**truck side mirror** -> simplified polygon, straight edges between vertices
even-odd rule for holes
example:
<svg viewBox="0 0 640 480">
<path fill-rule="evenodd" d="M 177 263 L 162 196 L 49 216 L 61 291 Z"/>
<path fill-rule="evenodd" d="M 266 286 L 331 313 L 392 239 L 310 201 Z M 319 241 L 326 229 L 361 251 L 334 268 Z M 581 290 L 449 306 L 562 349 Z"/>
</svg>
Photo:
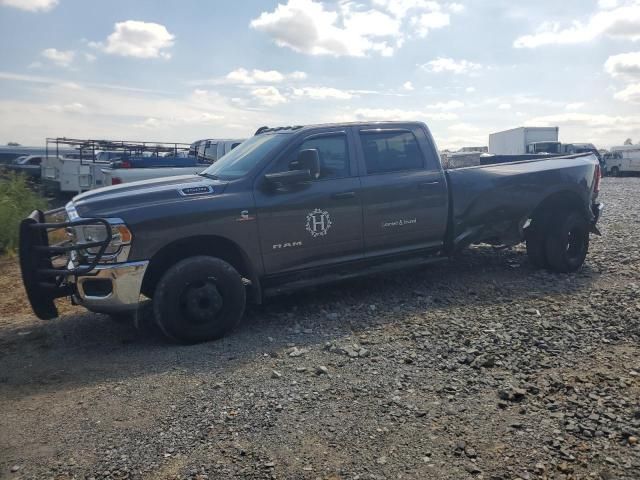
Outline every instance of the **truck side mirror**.
<svg viewBox="0 0 640 480">
<path fill-rule="evenodd" d="M 290 170 L 308 170 L 313 179 L 318 179 L 320 175 L 320 161 L 319 154 L 317 149 L 307 149 L 299 152 L 297 159 L 291 162 L 289 166 Z"/>
<path fill-rule="evenodd" d="M 276 188 L 303 183 L 319 178 L 320 172 L 320 161 L 317 149 L 307 149 L 299 152 L 297 159 L 289 162 L 289 171 L 266 174 L 264 178 L 271 186 Z"/>
</svg>

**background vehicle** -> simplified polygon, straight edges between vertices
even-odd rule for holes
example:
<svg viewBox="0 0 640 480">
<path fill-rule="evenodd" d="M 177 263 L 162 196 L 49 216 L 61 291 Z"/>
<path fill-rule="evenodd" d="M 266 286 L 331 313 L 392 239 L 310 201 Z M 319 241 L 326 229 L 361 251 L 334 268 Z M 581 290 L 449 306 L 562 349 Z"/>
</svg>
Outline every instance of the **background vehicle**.
<svg viewBox="0 0 640 480">
<path fill-rule="evenodd" d="M 594 154 L 600 163 L 602 168 L 604 167 L 604 162 L 600 153 L 593 143 L 569 143 L 563 145 L 563 152 L 567 154 L 571 154 L 590 153 Z"/>
<path fill-rule="evenodd" d="M 559 127 L 519 127 L 512 129 L 490 134 L 489 139 L 489 149 L 488 153 L 496 155 L 516 155 L 542 153 L 561 153 L 559 146 Z"/>
<path fill-rule="evenodd" d="M 106 181 L 103 169 L 108 169 L 112 163 L 119 162 L 124 165 L 127 161 L 130 165 L 140 166 L 172 163 L 165 155 L 169 155 L 181 161 L 186 157 L 188 150 L 188 144 L 157 142 L 144 142 L 101 140 L 91 140 L 60 138 L 49 138 L 47 142 L 47 154 L 43 162 L 42 171 L 42 176 L 46 189 L 54 193 L 77 193 L 109 185 Z M 71 148 L 72 154 L 59 155 L 63 148 Z"/>
<path fill-rule="evenodd" d="M 46 147 L 14 146 L 0 146 L 0 165 L 8 164 L 17 158 L 29 155 L 37 156 L 46 157 Z M 65 149 L 60 151 L 60 154 L 70 153 L 73 151 Z"/>
<path fill-rule="evenodd" d="M 32 179 L 39 179 L 41 175 L 41 169 L 42 157 L 35 155 L 26 155 L 14 159 L 10 164 L 6 165 L 6 169 L 20 173 L 25 175 Z"/>
<path fill-rule="evenodd" d="M 25 288 L 34 311 L 41 319 L 58 316 L 53 298 L 72 295 L 76 302 L 92 311 L 115 314 L 137 310 L 141 293 L 152 299 L 156 323 L 169 338 L 188 343 L 218 338 L 240 321 L 247 301 L 260 302 L 265 295 L 365 274 L 445 260 L 470 244 L 482 242 L 509 247 L 525 240 L 532 265 L 558 272 L 573 272 L 582 266 L 602 207 L 597 202 L 601 169 L 595 157 L 590 154 L 444 170 L 428 127 L 419 122 L 377 122 L 264 129 L 198 175 L 165 178 L 78 194 L 66 208 L 44 214 L 36 210 L 21 226 L 20 260 Z M 47 247 L 48 235 L 53 227 L 71 234 L 65 243 Z M 62 266 L 51 270 L 51 262 Z"/>
<path fill-rule="evenodd" d="M 636 174 L 640 173 L 640 145 L 626 145 L 622 146 L 616 146 L 611 148 L 611 155 L 607 156 L 606 165 L 607 173 L 613 176 L 628 174 Z"/>
<path fill-rule="evenodd" d="M 196 142 L 190 146 L 189 153 L 194 152 L 194 156 L 180 157 L 171 156 L 162 158 L 167 162 L 162 162 L 160 158 L 153 162 L 114 162 L 108 167 L 102 168 L 101 171 L 104 176 L 104 185 L 115 185 L 137 181 L 180 175 L 197 174 L 242 143 L 242 140 L 219 140 L 209 139 Z"/>
<path fill-rule="evenodd" d="M 234 149 L 244 141 L 244 139 L 208 139 L 204 140 L 202 139 L 195 150 L 195 156 L 200 162 L 209 164 L 213 163 L 230 151 Z"/>
<path fill-rule="evenodd" d="M 527 145 L 526 152 L 528 154 L 559 154 L 563 153 L 563 148 L 561 142 L 535 142 Z"/>
</svg>

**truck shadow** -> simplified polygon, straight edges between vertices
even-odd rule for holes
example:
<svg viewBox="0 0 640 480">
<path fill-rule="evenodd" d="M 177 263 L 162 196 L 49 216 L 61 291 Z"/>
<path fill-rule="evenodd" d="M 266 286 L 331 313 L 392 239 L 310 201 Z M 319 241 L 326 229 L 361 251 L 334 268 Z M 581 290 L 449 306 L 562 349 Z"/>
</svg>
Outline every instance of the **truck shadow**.
<svg viewBox="0 0 640 480">
<path fill-rule="evenodd" d="M 572 294 L 587 290 L 599 274 L 587 264 L 581 272 L 571 275 L 555 275 L 530 268 L 523 250 L 496 251 L 487 247 L 478 247 L 450 262 L 425 268 L 348 281 L 335 285 L 321 287 L 271 299 L 263 305 L 249 308 L 244 322 L 238 329 L 222 340 L 194 346 L 169 345 L 152 327 L 137 330 L 131 325 L 116 324 L 104 316 L 87 313 L 67 316 L 51 322 L 30 322 L 25 326 L 0 329 L 0 397 L 19 398 L 37 393 L 57 391 L 168 372 L 178 368 L 187 373 L 212 375 L 226 373 L 262 355 L 279 356 L 291 345 L 317 347 L 355 333 L 399 322 L 436 310 L 456 309 L 472 306 L 534 302 L 536 297 Z"/>
</svg>

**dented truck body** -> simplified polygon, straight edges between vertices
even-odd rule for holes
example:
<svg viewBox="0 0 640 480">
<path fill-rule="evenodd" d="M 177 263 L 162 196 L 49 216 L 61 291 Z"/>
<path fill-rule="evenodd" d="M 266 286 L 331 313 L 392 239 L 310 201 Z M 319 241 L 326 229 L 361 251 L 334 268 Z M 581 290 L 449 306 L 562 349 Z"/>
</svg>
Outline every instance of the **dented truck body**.
<svg viewBox="0 0 640 480">
<path fill-rule="evenodd" d="M 569 208 L 593 231 L 602 207 L 597 201 L 599 174 L 598 160 L 590 154 L 444 170 L 431 134 L 424 124 L 416 122 L 376 122 L 265 129 L 200 174 L 137 182 L 92 191 L 76 196 L 62 213 L 62 222 L 50 223 L 40 211 L 23 222 L 21 253 L 23 277 L 35 313 L 43 319 L 57 316 L 52 299 L 66 295 L 92 311 L 110 313 L 136 310 L 139 294 L 153 299 L 168 270 L 191 256 L 219 258 L 239 274 L 249 301 L 261 302 L 263 295 L 377 271 L 445 259 L 470 244 L 482 242 L 510 246 L 526 240 L 533 223 L 539 233 L 556 222 L 554 212 Z M 47 232 L 64 229 L 70 250 L 53 249 Z M 64 257 L 55 273 L 50 265 L 53 254 Z"/>
</svg>

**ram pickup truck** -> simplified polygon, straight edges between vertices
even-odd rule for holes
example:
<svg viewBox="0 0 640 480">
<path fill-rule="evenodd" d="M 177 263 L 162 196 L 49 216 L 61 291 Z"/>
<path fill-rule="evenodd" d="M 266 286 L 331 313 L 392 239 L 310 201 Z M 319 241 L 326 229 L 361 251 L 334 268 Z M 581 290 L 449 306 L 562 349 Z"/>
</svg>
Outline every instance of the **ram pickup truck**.
<svg viewBox="0 0 640 480">
<path fill-rule="evenodd" d="M 152 180 L 99 189 L 78 195 L 64 208 L 46 213 L 35 211 L 21 223 L 20 259 L 24 284 L 35 314 L 44 320 L 58 316 L 53 299 L 65 296 L 90 310 L 117 316 L 137 311 L 141 301 L 152 305 L 155 321 L 168 338 L 187 344 L 221 337 L 241 320 L 247 301 L 260 303 L 266 295 L 390 269 L 399 269 L 445 260 L 471 244 L 482 243 L 509 246 L 525 241 L 532 265 L 558 272 L 573 272 L 582 266 L 603 205 L 597 202 L 600 174 L 597 158 L 590 154 L 444 170 L 429 130 L 421 122 L 338 123 L 334 124 L 264 129 L 199 174 Z"/>
</svg>

